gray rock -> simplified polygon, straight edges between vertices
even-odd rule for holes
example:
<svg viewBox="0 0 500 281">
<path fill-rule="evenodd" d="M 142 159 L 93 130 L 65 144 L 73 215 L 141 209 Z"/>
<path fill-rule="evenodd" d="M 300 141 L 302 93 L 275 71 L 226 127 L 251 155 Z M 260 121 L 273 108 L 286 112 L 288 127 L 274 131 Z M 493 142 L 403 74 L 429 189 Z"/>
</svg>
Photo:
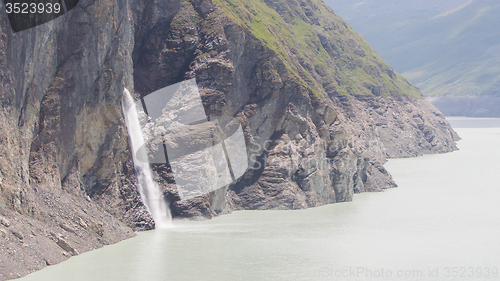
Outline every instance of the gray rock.
<svg viewBox="0 0 500 281">
<path fill-rule="evenodd" d="M 0 235 L 2 238 L 6 238 L 8 237 L 8 233 L 5 229 L 1 228 L 0 229 Z"/>
<path fill-rule="evenodd" d="M 1 225 L 6 226 L 4 227 L 8 227 L 10 226 L 10 222 L 5 218 L 4 217 L 0 217 L 0 221 Z"/>
<path fill-rule="evenodd" d="M 84 229 L 88 227 L 88 224 L 80 217 L 79 217 L 77 222 L 78 222 L 79 225 L 83 228 L 84 228 Z"/>
<path fill-rule="evenodd" d="M 21 240 L 23 240 L 24 239 L 24 235 L 18 230 L 14 229 L 10 229 L 11 233 L 16 237 Z"/>
<path fill-rule="evenodd" d="M 72 247 L 70 245 L 66 240 L 61 237 L 56 237 L 55 240 L 56 244 L 65 251 L 69 253 L 73 256 L 79 255 L 78 254 L 77 250 L 76 250 Z"/>
<path fill-rule="evenodd" d="M 77 234 L 77 232 L 74 227 L 73 227 L 66 223 L 60 223 L 59 226 L 63 229 L 69 232 L 71 232 L 75 234 Z"/>
</svg>

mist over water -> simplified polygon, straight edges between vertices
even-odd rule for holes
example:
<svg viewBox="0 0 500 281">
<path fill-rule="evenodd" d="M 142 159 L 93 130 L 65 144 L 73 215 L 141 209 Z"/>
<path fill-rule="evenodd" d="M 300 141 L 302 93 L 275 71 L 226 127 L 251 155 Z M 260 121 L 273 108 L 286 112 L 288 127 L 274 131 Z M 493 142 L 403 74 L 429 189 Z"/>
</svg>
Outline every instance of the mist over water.
<svg viewBox="0 0 500 281">
<path fill-rule="evenodd" d="M 500 190 L 497 177 L 500 166 L 500 127 L 480 128 L 480 119 L 455 118 L 450 120 L 452 124 L 463 121 L 477 123 L 456 130 L 463 139 L 459 143 L 460 151 L 446 154 L 431 155 L 415 158 L 391 160 L 385 165 L 400 187 L 379 193 L 356 194 L 352 202 L 294 211 L 241 211 L 204 221 L 174 221 L 175 228 L 139 233 L 138 237 L 110 246 L 74 257 L 61 264 L 44 269 L 20 280 L 259 280 L 494 280 L 498 280 L 500 263 Z"/>
<path fill-rule="evenodd" d="M 160 229 L 169 227 L 171 224 L 171 215 L 169 207 L 164 198 L 156 182 L 153 180 L 152 173 L 149 163 L 143 161 L 148 158 L 145 150 L 139 148 L 145 144 L 136 106 L 133 98 L 130 94 L 127 89 L 125 89 L 123 95 L 122 109 L 125 117 L 125 121 L 129 137 L 135 172 L 138 180 L 138 188 L 143 202 L 152 216 L 155 222 L 155 228 Z"/>
</svg>

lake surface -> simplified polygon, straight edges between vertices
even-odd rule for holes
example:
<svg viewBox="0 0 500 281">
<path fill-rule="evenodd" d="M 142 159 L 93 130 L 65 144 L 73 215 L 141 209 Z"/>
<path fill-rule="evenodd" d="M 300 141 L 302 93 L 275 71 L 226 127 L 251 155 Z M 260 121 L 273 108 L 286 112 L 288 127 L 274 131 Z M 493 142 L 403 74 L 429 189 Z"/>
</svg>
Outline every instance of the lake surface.
<svg viewBox="0 0 500 281">
<path fill-rule="evenodd" d="M 460 118 L 449 118 L 463 140 L 459 142 L 460 151 L 438 155 L 428 155 L 417 158 L 391 160 L 385 165 L 400 187 L 379 193 L 367 193 L 356 195 L 353 202 L 296 211 L 242 211 L 201 222 L 175 222 L 172 229 L 140 233 L 138 237 L 74 257 L 63 263 L 46 268 L 21 279 L 26 280 L 210 280 L 499 280 L 500 258 L 500 186 L 498 178 L 500 174 L 500 120 Z"/>
</svg>

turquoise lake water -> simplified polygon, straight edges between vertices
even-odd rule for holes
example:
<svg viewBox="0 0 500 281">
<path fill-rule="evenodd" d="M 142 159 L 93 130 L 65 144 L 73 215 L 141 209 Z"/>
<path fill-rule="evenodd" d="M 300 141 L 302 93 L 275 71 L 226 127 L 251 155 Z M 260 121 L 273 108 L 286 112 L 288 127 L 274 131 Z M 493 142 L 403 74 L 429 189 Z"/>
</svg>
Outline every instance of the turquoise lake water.
<svg viewBox="0 0 500 281">
<path fill-rule="evenodd" d="M 337 204 L 297 211 L 243 211 L 200 222 L 176 221 L 171 229 L 141 233 L 135 238 L 74 257 L 63 263 L 45 268 L 19 280 L 73 280 L 335 280 L 500 280 L 500 186 L 498 178 L 500 174 L 500 119 L 474 119 L 457 117 L 448 119 L 462 138 L 457 152 L 406 159 L 392 159 L 385 165 L 400 187 L 379 193 L 356 194 L 353 202 Z"/>
</svg>

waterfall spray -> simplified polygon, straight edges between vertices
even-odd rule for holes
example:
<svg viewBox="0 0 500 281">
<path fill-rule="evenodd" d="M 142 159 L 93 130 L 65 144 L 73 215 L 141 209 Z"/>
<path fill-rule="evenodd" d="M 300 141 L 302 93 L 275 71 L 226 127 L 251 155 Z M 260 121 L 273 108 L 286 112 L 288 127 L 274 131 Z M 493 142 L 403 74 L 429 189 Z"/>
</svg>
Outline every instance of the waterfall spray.
<svg viewBox="0 0 500 281">
<path fill-rule="evenodd" d="M 145 150 L 139 149 L 144 143 L 144 139 L 136 106 L 133 98 L 130 94 L 127 89 L 124 89 L 123 95 L 122 108 L 130 141 L 134 166 L 138 181 L 138 189 L 143 202 L 154 219 L 156 228 L 159 229 L 170 226 L 171 220 L 170 210 L 168 205 L 156 182 L 153 179 L 149 162 L 140 161 L 148 158 Z"/>
</svg>

